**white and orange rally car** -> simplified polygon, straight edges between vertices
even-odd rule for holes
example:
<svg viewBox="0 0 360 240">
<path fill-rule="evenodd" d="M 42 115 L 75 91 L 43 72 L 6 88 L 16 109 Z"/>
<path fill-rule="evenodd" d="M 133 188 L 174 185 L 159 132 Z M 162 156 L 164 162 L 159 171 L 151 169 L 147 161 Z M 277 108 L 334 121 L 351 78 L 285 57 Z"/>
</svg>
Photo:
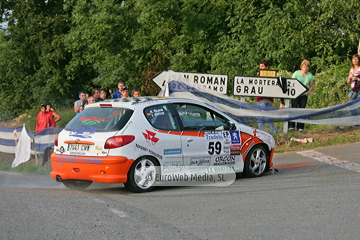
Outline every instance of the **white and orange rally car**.
<svg viewBox="0 0 360 240">
<path fill-rule="evenodd" d="M 157 166 L 171 165 L 196 166 L 225 166 L 233 168 L 236 173 L 242 173 L 248 177 L 254 177 L 261 176 L 273 166 L 272 160 L 275 144 L 273 137 L 267 133 L 239 123 L 226 114 L 207 104 L 197 101 L 179 98 L 138 97 L 107 100 L 88 105 L 82 112 L 74 117 L 59 134 L 55 141 L 54 152 L 51 156 L 52 168 L 50 176 L 71 189 L 86 189 L 92 182 L 111 183 L 124 183 L 125 187 L 134 192 L 144 192 L 149 191 L 155 186 L 154 177 L 158 170 Z"/>
</svg>

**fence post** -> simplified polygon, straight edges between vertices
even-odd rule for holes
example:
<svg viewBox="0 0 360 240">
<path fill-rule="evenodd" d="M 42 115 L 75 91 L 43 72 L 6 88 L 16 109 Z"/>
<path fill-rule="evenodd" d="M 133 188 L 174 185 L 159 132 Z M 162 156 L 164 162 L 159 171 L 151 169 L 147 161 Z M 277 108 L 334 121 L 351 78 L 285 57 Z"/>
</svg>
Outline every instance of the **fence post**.
<svg viewBox="0 0 360 240">
<path fill-rule="evenodd" d="M 287 121 L 285 122 L 284 123 L 283 128 L 283 132 L 286 133 L 288 132 L 288 123 L 290 122 Z M 290 100 L 288 99 L 284 99 L 285 101 L 285 108 L 289 108 L 290 104 Z"/>
<path fill-rule="evenodd" d="M 38 158 L 36 148 L 35 138 L 33 137 L 32 137 L 34 149 L 34 153 L 36 162 L 36 167 L 38 164 Z"/>
</svg>

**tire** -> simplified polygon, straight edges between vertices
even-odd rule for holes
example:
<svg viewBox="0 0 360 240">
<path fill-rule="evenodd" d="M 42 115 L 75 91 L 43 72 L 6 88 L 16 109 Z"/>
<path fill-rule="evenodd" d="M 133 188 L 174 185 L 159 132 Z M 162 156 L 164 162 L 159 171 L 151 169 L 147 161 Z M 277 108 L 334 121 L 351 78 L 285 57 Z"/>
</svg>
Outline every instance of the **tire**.
<svg viewBox="0 0 360 240">
<path fill-rule="evenodd" d="M 74 190 L 83 190 L 89 187 L 92 183 L 92 181 L 86 180 L 64 180 L 62 183 L 68 188 Z"/>
<path fill-rule="evenodd" d="M 267 171 L 269 162 L 269 157 L 268 150 L 267 152 L 263 145 L 255 145 L 250 151 L 247 156 L 245 163 L 244 170 L 243 172 L 246 177 L 257 177 L 261 176 Z"/>
<path fill-rule="evenodd" d="M 127 189 L 132 192 L 139 193 L 147 192 L 151 191 L 154 187 L 155 184 L 156 174 L 158 174 L 158 168 L 155 167 L 159 165 L 158 164 L 157 161 L 150 157 L 143 157 L 136 160 L 131 167 L 128 174 L 128 179 L 126 183 L 124 184 Z"/>
</svg>

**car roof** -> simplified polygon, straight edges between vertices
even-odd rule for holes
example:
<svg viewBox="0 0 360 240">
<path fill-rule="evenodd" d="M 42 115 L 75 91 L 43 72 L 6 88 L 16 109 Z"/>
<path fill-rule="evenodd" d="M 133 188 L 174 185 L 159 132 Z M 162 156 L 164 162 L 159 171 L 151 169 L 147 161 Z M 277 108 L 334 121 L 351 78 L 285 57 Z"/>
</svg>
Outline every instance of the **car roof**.
<svg viewBox="0 0 360 240">
<path fill-rule="evenodd" d="M 198 101 L 189 99 L 173 97 L 160 97 L 148 96 L 145 96 L 141 97 L 132 97 L 113 99 L 107 99 L 103 101 L 98 102 L 87 105 L 88 108 L 103 106 L 107 104 L 111 104 L 112 107 L 122 107 L 126 106 L 130 108 L 132 108 L 137 105 L 139 105 L 145 103 L 150 103 L 150 105 L 157 104 L 162 104 L 166 103 L 177 102 L 194 103 L 202 105 L 206 105 L 207 104 Z"/>
</svg>

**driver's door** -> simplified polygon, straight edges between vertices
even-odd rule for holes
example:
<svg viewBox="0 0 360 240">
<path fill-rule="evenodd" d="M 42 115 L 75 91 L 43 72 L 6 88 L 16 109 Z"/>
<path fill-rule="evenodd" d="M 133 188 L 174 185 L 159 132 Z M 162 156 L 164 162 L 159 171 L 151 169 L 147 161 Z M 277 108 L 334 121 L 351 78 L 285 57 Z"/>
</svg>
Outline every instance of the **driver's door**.
<svg viewBox="0 0 360 240">
<path fill-rule="evenodd" d="M 181 135 L 181 139 L 184 164 L 186 166 L 222 166 L 220 165 L 233 166 L 240 160 L 240 155 L 234 153 L 231 149 L 233 142 L 234 131 L 229 131 L 228 120 L 222 116 L 200 105 L 183 103 L 173 104 L 181 119 L 183 127 L 183 132 Z"/>
</svg>

